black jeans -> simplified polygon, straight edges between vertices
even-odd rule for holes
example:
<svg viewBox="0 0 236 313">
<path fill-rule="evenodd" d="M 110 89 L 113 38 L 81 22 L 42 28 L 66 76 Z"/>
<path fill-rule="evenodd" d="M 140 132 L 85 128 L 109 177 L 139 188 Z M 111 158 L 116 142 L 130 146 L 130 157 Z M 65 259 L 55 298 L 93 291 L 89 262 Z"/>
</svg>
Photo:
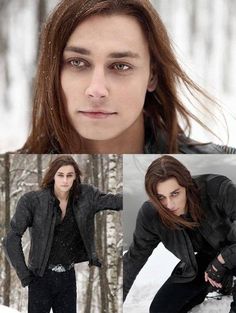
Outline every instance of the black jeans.
<svg viewBox="0 0 236 313">
<path fill-rule="evenodd" d="M 46 271 L 43 277 L 38 278 L 29 285 L 28 294 L 28 313 L 49 313 L 52 307 L 53 313 L 76 313 L 76 286 L 75 273 L 74 268 L 68 271 L 60 273 L 49 270 Z"/>
<path fill-rule="evenodd" d="M 186 283 L 173 283 L 170 278 L 166 281 L 158 291 L 153 300 L 150 307 L 150 313 L 186 313 L 192 309 L 195 306 L 203 302 L 208 292 L 208 285 L 204 279 L 204 272 L 209 263 L 213 259 L 206 256 L 198 254 L 196 258 L 198 265 L 198 272 L 197 276 L 193 281 Z"/>
</svg>

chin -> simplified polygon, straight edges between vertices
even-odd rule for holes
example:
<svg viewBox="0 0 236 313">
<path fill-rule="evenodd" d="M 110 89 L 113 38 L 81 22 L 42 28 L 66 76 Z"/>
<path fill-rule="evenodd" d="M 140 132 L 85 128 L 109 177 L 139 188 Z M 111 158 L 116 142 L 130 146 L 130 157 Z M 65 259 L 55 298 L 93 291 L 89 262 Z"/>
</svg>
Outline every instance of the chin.
<svg viewBox="0 0 236 313">
<path fill-rule="evenodd" d="M 89 134 L 88 136 L 88 133 L 84 134 L 83 133 L 79 133 L 81 137 L 85 139 L 85 140 L 98 141 L 104 141 L 111 140 L 117 137 L 118 136 L 114 134 L 114 135 L 109 134 L 109 130 L 105 132 L 103 133 L 105 134 L 100 134 L 98 135 L 97 133 Z"/>
</svg>

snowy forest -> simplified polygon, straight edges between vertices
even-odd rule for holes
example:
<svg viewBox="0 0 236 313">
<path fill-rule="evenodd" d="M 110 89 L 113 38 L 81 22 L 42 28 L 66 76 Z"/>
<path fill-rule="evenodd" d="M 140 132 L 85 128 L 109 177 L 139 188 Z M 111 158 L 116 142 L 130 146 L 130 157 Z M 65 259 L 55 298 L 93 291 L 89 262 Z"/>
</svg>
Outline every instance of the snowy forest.
<svg viewBox="0 0 236 313">
<path fill-rule="evenodd" d="M 236 0 L 151 0 L 158 11 L 168 29 L 177 55 L 182 66 L 190 76 L 194 80 L 216 98 L 222 107 L 228 125 L 229 135 L 229 145 L 236 146 L 236 138 L 233 134 L 236 130 L 236 111 L 235 107 L 236 91 L 235 85 L 236 81 L 236 22 L 235 18 L 236 12 Z M 32 103 L 32 89 L 36 68 L 39 49 L 38 40 L 42 24 L 52 9 L 57 4 L 58 0 L 0 0 L 0 113 L 1 117 L 0 130 L 0 152 L 13 151 L 23 145 L 29 132 Z M 194 123 L 193 124 L 192 138 L 202 141 L 227 142 L 227 129 L 223 118 L 218 109 L 213 109 L 208 102 L 204 104 L 212 112 L 211 117 L 204 111 L 200 113 L 198 109 L 191 108 L 189 101 L 185 104 L 203 120 L 220 138 L 215 138 Z M 214 114 L 221 119 L 215 124 L 212 114 Z"/>
<path fill-rule="evenodd" d="M 116 313 L 122 312 L 122 253 L 123 247 L 122 238 L 121 213 L 109 210 L 97 214 L 95 223 L 96 231 L 96 247 L 99 257 L 103 261 L 103 266 L 100 270 L 93 266 L 89 268 L 87 262 L 81 263 L 76 265 L 77 284 L 77 311 L 83 313 L 111 312 Z M 10 219 L 14 212 L 16 204 L 19 198 L 25 193 L 32 190 L 37 190 L 48 164 L 56 156 L 48 155 L 6 155 L 0 156 L 0 241 L 8 230 Z M 101 190 L 114 193 L 122 191 L 122 157 L 115 155 L 75 155 L 73 156 L 79 165 L 82 172 L 82 182 L 92 184 Z M 14 270 L 9 265 L 0 246 L 0 309 L 2 304 L 5 306 L 17 309 L 20 313 L 27 312 L 27 288 L 22 288 Z M 29 235 L 27 231 L 23 238 L 23 249 L 26 256 L 29 251 Z"/>
</svg>

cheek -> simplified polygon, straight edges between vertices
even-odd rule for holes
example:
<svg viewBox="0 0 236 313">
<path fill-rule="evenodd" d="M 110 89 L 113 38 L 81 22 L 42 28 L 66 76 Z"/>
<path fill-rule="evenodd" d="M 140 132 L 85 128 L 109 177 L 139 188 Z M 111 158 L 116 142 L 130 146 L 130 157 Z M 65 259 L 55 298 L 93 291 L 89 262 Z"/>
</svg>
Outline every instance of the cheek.
<svg viewBox="0 0 236 313">
<path fill-rule="evenodd" d="M 130 113 L 128 112 L 135 114 L 142 111 L 143 110 L 146 93 L 146 85 L 140 83 L 140 81 L 133 81 L 135 82 L 131 82 L 123 83 L 121 87 L 116 89 L 117 90 L 116 94 L 116 98 L 118 101 L 120 107 L 125 114 Z"/>
<path fill-rule="evenodd" d="M 182 207 L 185 207 L 186 203 L 186 199 L 185 195 L 183 195 L 180 200 L 180 205 L 181 203 Z"/>
<path fill-rule="evenodd" d="M 76 103 L 76 99 L 78 99 L 78 95 L 80 95 L 80 88 L 81 84 L 78 84 L 78 78 L 77 78 L 66 71 L 62 71 L 61 76 L 61 85 L 63 97 L 63 101 L 69 111 L 70 110 L 72 105 L 73 107 Z"/>
</svg>

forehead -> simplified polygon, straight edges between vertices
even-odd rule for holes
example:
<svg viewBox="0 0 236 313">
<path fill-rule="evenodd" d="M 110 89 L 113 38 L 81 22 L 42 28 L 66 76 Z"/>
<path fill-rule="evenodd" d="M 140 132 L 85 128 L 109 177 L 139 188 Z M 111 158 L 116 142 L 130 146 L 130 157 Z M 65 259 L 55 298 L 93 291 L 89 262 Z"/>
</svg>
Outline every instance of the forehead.
<svg viewBox="0 0 236 313">
<path fill-rule="evenodd" d="M 73 173 L 71 172 L 75 173 L 74 167 L 71 165 L 67 165 L 60 167 L 57 171 L 57 173 L 65 173 L 63 174 L 69 173 Z"/>
<path fill-rule="evenodd" d="M 148 48 L 148 44 L 143 31 L 139 23 L 134 17 L 126 15 L 98 15 L 86 18 L 86 20 L 79 24 L 71 35 L 67 43 L 67 47 L 72 45 L 75 46 L 84 47 L 92 51 L 101 52 L 105 52 L 109 53 L 115 50 L 135 50 L 140 53 L 149 53 Z"/>
<path fill-rule="evenodd" d="M 180 189 L 185 188 L 180 185 L 175 177 L 172 177 L 163 182 L 159 182 L 157 185 L 157 193 L 163 195 L 167 195 L 171 193 L 172 192 L 177 189 Z"/>
</svg>

